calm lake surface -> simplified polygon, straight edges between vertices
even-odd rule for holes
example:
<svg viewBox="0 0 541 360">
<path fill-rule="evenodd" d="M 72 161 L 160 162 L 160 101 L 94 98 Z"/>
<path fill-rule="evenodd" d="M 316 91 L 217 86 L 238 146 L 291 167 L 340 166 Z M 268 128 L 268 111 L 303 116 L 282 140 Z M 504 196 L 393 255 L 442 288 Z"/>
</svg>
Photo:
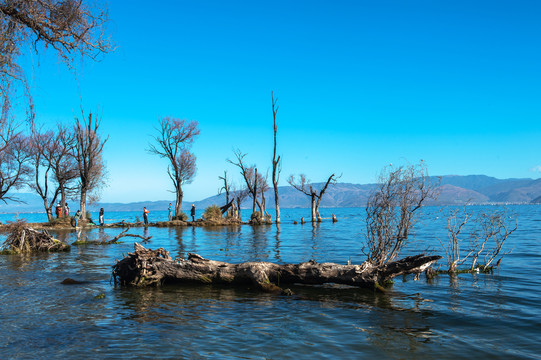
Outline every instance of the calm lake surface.
<svg viewBox="0 0 541 360">
<path fill-rule="evenodd" d="M 541 206 L 509 206 L 518 215 L 519 229 L 508 238 L 507 249 L 513 249 L 493 274 L 463 274 L 454 279 L 444 274 L 428 282 L 423 276 L 417 281 L 411 276 L 396 278 L 390 292 L 382 294 L 367 290 L 333 286 L 293 286 L 294 296 L 262 294 L 247 288 L 228 289 L 210 286 L 166 286 L 148 289 L 127 289 L 115 287 L 111 278 L 111 266 L 134 248 L 132 238 L 126 238 L 123 244 L 104 246 L 76 246 L 68 253 L 0 257 L 0 359 L 80 358 L 273 359 L 357 359 L 373 357 L 380 359 L 486 359 L 541 359 Z M 282 209 L 282 226 L 194 228 L 133 228 L 130 233 L 153 236 L 147 247 L 167 249 L 172 257 L 186 257 L 190 251 L 207 258 L 235 263 L 258 260 L 280 263 L 298 263 L 313 259 L 319 262 L 360 263 L 366 258 L 362 253 L 364 208 L 322 209 L 324 222 L 318 225 L 293 225 L 293 219 L 309 218 L 310 209 Z M 447 223 L 439 208 L 426 208 L 411 245 L 403 255 L 430 251 L 444 256 L 438 239 L 447 240 Z M 93 229 L 83 234 L 91 240 L 116 236 L 122 229 Z M 106 213 L 106 223 L 121 220 L 134 221 L 140 213 Z M 52 235 L 70 243 L 76 240 L 75 232 L 56 232 Z M 19 214 L 30 221 L 45 221 L 43 214 Z M 86 282 L 81 285 L 60 285 L 66 277 Z M 151 214 L 149 221 L 166 220 L 166 211 Z M 15 215 L 1 214 L 0 221 L 14 220 Z M 329 220 L 332 213 L 338 216 L 338 224 Z"/>
</svg>

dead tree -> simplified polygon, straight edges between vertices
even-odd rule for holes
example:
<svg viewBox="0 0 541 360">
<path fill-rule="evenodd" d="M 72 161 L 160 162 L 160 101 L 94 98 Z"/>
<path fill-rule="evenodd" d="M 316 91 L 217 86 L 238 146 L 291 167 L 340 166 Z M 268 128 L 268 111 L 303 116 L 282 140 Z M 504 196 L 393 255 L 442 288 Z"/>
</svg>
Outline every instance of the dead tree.
<svg viewBox="0 0 541 360">
<path fill-rule="evenodd" d="M 32 128 L 32 133 L 30 137 L 29 145 L 30 157 L 29 161 L 32 167 L 32 180 L 28 182 L 29 187 L 35 191 L 41 198 L 49 221 L 53 221 L 53 214 L 52 209 L 60 193 L 59 187 L 54 186 L 51 175 L 52 171 L 52 165 L 46 159 L 48 149 L 50 149 L 49 145 L 52 141 L 54 135 L 52 131 L 42 131 Z"/>
<path fill-rule="evenodd" d="M 478 226 L 474 239 L 475 243 L 475 249 L 472 256 L 472 264 L 470 270 L 474 270 L 478 265 L 482 272 L 487 272 L 496 258 L 501 255 L 495 266 L 499 265 L 504 256 L 508 254 L 512 250 L 501 254 L 504 244 L 510 235 L 517 230 L 518 224 L 516 216 L 509 218 L 506 210 L 489 213 L 485 211 L 481 213 L 476 221 Z M 484 260 L 484 264 L 478 264 L 478 260 L 482 256 Z"/>
<path fill-rule="evenodd" d="M 336 184 L 337 178 L 333 173 L 328 179 L 319 192 L 316 196 L 317 196 L 317 200 L 315 206 L 315 211 L 317 219 L 317 223 L 322 221 L 322 219 L 319 213 L 319 209 L 321 201 L 322 198 L 327 189 L 330 184 L 332 185 Z"/>
<path fill-rule="evenodd" d="M 101 54 L 111 51 L 113 47 L 110 39 L 106 36 L 105 27 L 109 19 L 106 8 L 100 8 L 88 1 L 78 0 L 35 0 L 15 1 L 1 0 L 0 5 L 0 81 L 3 92 L 15 80 L 23 80 L 24 76 L 18 62 L 18 58 L 26 44 L 31 45 L 36 53 L 41 49 L 53 49 L 66 64 L 71 68 L 73 60 L 78 55 L 95 59 Z"/>
<path fill-rule="evenodd" d="M 50 143 L 46 146 L 46 150 L 44 154 L 45 159 L 51 166 L 52 172 L 52 176 L 59 188 L 61 204 L 65 204 L 69 196 L 74 196 L 77 191 L 77 185 L 74 183 L 79 174 L 78 169 L 78 163 L 74 152 L 76 141 L 75 133 L 66 126 L 58 123 L 55 135 Z"/>
<path fill-rule="evenodd" d="M 105 168 L 102 157 L 103 148 L 109 137 L 102 140 L 98 133 L 100 122 L 98 116 L 94 119 L 92 112 L 88 115 L 88 122 L 85 118 L 84 111 L 82 111 L 82 123 L 77 117 L 75 120 L 75 157 L 77 165 L 79 184 L 80 202 L 81 220 L 86 220 L 86 208 L 87 196 L 93 192 L 101 188 L 104 184 Z"/>
<path fill-rule="evenodd" d="M 249 193 L 247 189 L 241 187 L 241 190 L 235 190 L 235 187 L 232 187 L 232 193 L 235 199 L 236 203 L 235 209 L 233 210 L 236 214 L 235 213 L 236 218 L 240 221 L 242 219 L 241 216 L 241 206 L 243 201 L 247 198 Z"/>
<path fill-rule="evenodd" d="M 377 266 L 381 266 L 398 257 L 402 249 L 406 246 L 409 236 L 416 221 L 416 216 L 426 200 L 438 196 L 435 188 L 431 183 L 422 161 L 419 165 L 401 166 L 397 168 L 389 167 L 382 172 L 377 189 L 368 199 L 366 209 L 366 244 L 368 261 Z"/>
<path fill-rule="evenodd" d="M 31 167 L 27 164 L 30 157 L 28 149 L 28 139 L 22 133 L 17 130 L 16 124 L 3 116 L 0 120 L 0 200 L 5 203 L 8 201 L 18 201 L 17 197 L 10 194 L 13 190 L 20 189 L 28 179 L 31 173 Z"/>
<path fill-rule="evenodd" d="M 244 162 L 245 155 L 238 149 L 234 151 L 236 161 L 234 161 L 227 159 L 228 162 L 238 167 L 243 178 L 245 182 L 247 193 L 252 197 L 253 203 L 253 213 L 255 213 L 256 204 L 259 208 L 262 215 L 264 213 L 263 206 L 259 200 L 258 195 L 260 193 L 259 189 L 264 189 L 266 184 L 266 180 L 257 172 L 257 169 L 254 164 L 253 166 L 247 166 Z"/>
<path fill-rule="evenodd" d="M 157 128 L 158 134 L 154 139 L 157 145 L 150 144 L 148 151 L 163 158 L 167 159 L 169 163 L 167 171 L 173 183 L 176 195 L 175 213 L 177 217 L 181 212 L 184 192 L 183 194 L 182 186 L 192 182 L 196 172 L 196 157 L 189 150 L 194 140 L 200 133 L 198 126 L 198 122 L 193 120 L 189 122 L 184 119 L 179 119 L 168 117 L 161 119 L 159 128 Z"/>
<path fill-rule="evenodd" d="M 276 222 L 278 225 L 281 221 L 280 215 L 279 198 L 278 187 L 279 177 L 281 170 L 281 157 L 277 155 L 277 127 L 276 116 L 279 108 L 276 104 L 278 99 L 274 99 L 273 93 L 271 92 L 272 101 L 273 123 L 274 143 L 273 149 L 272 172 L 272 180 L 274 191 L 274 195 L 276 211 Z"/>
<path fill-rule="evenodd" d="M 310 183 L 305 174 L 300 174 L 297 179 L 293 174 L 288 179 L 288 183 L 295 189 L 310 197 L 311 201 L 311 214 L 312 222 L 321 222 L 321 217 L 319 213 L 319 208 L 321 200 L 329 185 L 336 183 L 336 178 L 334 174 L 331 175 L 326 182 L 319 191 L 316 189 L 314 184 Z"/>
<path fill-rule="evenodd" d="M 466 206 L 461 209 L 452 209 L 447 215 L 448 241 L 445 245 L 440 239 L 440 242 L 445 252 L 448 265 L 448 274 L 455 274 L 459 266 L 465 263 L 469 256 L 473 254 L 474 250 L 470 248 L 464 249 L 462 246 L 465 240 L 463 236 L 465 231 L 467 231 L 467 225 L 473 220 L 473 214 L 467 211 Z M 471 233 L 465 237 L 470 240 L 473 234 Z"/>
<path fill-rule="evenodd" d="M 231 190 L 232 185 L 228 181 L 227 175 L 227 171 L 224 171 L 224 176 L 219 176 L 218 178 L 223 181 L 224 185 L 219 189 L 218 194 L 219 196 L 222 192 L 222 190 L 225 194 L 226 198 L 226 204 L 230 203 L 229 202 L 229 198 Z"/>
<path fill-rule="evenodd" d="M 297 283 L 317 285 L 317 284 L 334 283 L 383 290 L 383 284 L 394 277 L 410 273 L 418 273 L 422 272 L 441 257 L 419 255 L 409 257 L 383 265 L 377 266 L 367 261 L 360 265 L 343 265 L 332 263 L 318 263 L 313 260 L 304 263 L 280 265 L 266 262 L 250 262 L 234 264 L 205 259 L 196 254 L 189 254 L 187 259 L 173 260 L 165 249 L 152 250 L 135 243 L 135 251 L 116 263 L 113 267 L 113 275 L 116 284 L 124 286 L 154 286 L 171 283 L 221 284 L 226 286 L 243 285 L 251 285 L 259 290 L 269 292 L 278 292 L 283 290 L 279 286 Z"/>
</svg>

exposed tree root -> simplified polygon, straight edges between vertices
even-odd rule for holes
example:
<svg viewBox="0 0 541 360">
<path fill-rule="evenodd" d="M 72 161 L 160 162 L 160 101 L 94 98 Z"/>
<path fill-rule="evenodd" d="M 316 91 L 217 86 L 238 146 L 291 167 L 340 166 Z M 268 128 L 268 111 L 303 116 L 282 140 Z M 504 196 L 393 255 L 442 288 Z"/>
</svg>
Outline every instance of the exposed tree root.
<svg viewBox="0 0 541 360">
<path fill-rule="evenodd" d="M 47 231 L 39 232 L 27 226 L 27 224 L 22 222 L 18 222 L 10 225 L 8 232 L 10 233 L 1 248 L 1 253 L 6 254 L 15 254 L 35 252 L 53 252 L 70 251 L 70 245 L 64 243 L 50 236 Z"/>
</svg>

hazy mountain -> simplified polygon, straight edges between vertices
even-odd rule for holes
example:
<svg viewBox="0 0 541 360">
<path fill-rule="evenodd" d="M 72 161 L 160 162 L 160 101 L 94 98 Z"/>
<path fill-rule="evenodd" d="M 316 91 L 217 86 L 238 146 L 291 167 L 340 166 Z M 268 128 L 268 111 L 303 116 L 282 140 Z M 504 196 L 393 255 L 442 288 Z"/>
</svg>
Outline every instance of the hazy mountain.
<svg viewBox="0 0 541 360">
<path fill-rule="evenodd" d="M 474 175 L 464 176 L 448 175 L 439 177 L 431 177 L 431 182 L 440 184 L 439 188 L 440 194 L 436 202 L 432 201 L 429 205 L 460 205 L 468 202 L 477 204 L 490 203 L 541 203 L 541 179 L 499 179 L 482 175 Z M 323 198 L 321 207 L 361 207 L 365 206 L 368 196 L 376 188 L 375 184 L 362 184 L 339 183 L 334 186 L 330 186 Z M 162 200 L 158 201 L 143 201 L 131 203 L 99 203 L 88 206 L 90 211 L 97 212 L 101 206 L 108 211 L 140 211 L 145 206 L 151 211 L 166 211 L 171 200 Z M 8 204 L 0 203 L 0 213 L 35 212 L 43 212 L 43 202 L 36 194 L 21 193 L 17 195 L 23 203 L 8 202 Z M 280 206 L 284 208 L 305 208 L 310 207 L 310 197 L 294 189 L 290 186 L 283 186 L 279 188 L 280 198 Z M 225 194 L 220 194 L 195 202 L 185 201 L 182 206 L 185 211 L 189 210 L 192 203 L 200 210 L 214 204 L 221 205 L 225 204 Z M 272 189 L 266 193 L 267 209 L 274 209 L 274 197 Z M 251 208 L 251 200 L 247 199 L 242 205 L 243 208 Z M 79 207 L 76 202 L 70 202 L 72 211 Z M 313 185 L 319 189 L 323 183 Z"/>
</svg>

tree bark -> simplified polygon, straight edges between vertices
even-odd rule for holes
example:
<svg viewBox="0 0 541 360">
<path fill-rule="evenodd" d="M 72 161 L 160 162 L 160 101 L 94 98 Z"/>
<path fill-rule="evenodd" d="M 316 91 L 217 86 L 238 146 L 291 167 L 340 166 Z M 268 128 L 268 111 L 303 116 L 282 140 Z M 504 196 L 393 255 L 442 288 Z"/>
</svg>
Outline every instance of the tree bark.
<svg viewBox="0 0 541 360">
<path fill-rule="evenodd" d="M 183 192 L 180 184 L 179 184 L 176 191 L 176 197 L 175 212 L 175 216 L 179 216 L 180 212 L 181 213 L 183 198 Z"/>
<path fill-rule="evenodd" d="M 381 285 L 396 276 L 411 273 L 421 273 L 441 257 L 436 255 L 430 256 L 418 255 L 409 257 L 381 266 L 376 266 L 368 262 L 358 265 L 343 265 L 332 263 L 318 263 L 313 260 L 298 264 L 287 264 L 281 265 L 265 262 L 249 262 L 238 264 L 233 264 L 205 259 L 196 254 L 189 254 L 188 259 L 173 260 L 165 249 L 161 248 L 155 250 L 147 249 L 135 242 L 135 251 L 116 263 L 113 267 L 114 282 L 124 286 L 152 286 L 168 283 L 186 283 L 238 285 L 248 284 L 255 286 L 258 290 L 273 292 L 282 290 L 277 284 L 284 285 L 297 283 L 308 284 L 314 284 L 335 283 L 374 289 L 381 289 Z"/>
<path fill-rule="evenodd" d="M 311 206 L 312 222 L 316 222 L 316 211 L 315 206 L 316 200 L 315 202 L 316 194 L 311 188 Z"/>
<path fill-rule="evenodd" d="M 81 211 L 80 219 L 83 220 L 87 220 L 86 217 L 86 203 L 87 193 L 86 189 L 81 189 L 80 200 L 80 213 Z"/>
</svg>

